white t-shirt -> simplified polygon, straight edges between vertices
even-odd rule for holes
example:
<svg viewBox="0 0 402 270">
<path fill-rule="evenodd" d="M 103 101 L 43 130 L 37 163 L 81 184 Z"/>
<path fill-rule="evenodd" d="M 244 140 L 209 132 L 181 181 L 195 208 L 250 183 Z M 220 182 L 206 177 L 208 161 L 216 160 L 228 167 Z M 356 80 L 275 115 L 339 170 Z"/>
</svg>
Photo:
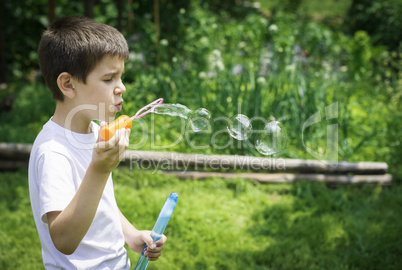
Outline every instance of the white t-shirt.
<svg viewBox="0 0 402 270">
<path fill-rule="evenodd" d="M 93 221 L 85 236 L 73 254 L 69 255 L 64 255 L 56 249 L 51 239 L 48 226 L 46 213 L 53 211 L 61 211 L 65 209 L 76 193 L 83 179 L 92 157 L 92 153 L 99 131 L 99 125 L 91 123 L 92 134 L 80 134 L 72 132 L 58 125 L 50 119 L 44 126 L 34 142 L 29 163 L 29 186 L 32 210 L 42 247 L 43 262 L 46 269 L 130 269 L 130 263 L 124 245 L 124 238 L 117 205 L 115 199 L 112 178 L 110 174 Z"/>
</svg>

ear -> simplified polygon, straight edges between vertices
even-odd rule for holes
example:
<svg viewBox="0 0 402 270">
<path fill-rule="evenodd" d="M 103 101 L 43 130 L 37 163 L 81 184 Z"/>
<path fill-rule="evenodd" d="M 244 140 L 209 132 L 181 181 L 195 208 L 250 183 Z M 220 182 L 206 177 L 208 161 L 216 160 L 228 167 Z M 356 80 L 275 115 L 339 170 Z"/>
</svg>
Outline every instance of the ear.
<svg viewBox="0 0 402 270">
<path fill-rule="evenodd" d="M 57 84 L 60 90 L 63 94 L 65 96 L 69 98 L 74 98 L 76 94 L 73 83 L 73 79 L 71 75 L 69 73 L 65 72 L 64 72 L 60 74 L 59 75 L 57 79 Z"/>
</svg>

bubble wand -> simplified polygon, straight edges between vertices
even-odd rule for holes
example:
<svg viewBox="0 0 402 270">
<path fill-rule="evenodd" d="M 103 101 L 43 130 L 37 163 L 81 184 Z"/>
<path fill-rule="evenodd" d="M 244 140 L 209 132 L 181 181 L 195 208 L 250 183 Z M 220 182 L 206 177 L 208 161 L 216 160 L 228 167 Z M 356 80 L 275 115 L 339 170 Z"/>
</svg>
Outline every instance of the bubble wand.
<svg viewBox="0 0 402 270">
<path fill-rule="evenodd" d="M 161 237 L 174 210 L 177 203 L 178 193 L 172 192 L 165 202 L 161 210 L 157 220 L 151 232 L 151 236 L 154 242 L 158 241 Z M 148 247 L 145 243 L 145 246 L 133 270 L 145 270 L 147 267 L 149 262 L 144 254 Z"/>
<path fill-rule="evenodd" d="M 115 131 L 122 128 L 126 128 L 130 129 L 132 126 L 132 122 L 134 119 L 138 119 L 151 112 L 163 102 L 163 98 L 160 98 L 156 100 L 145 106 L 138 111 L 134 116 L 130 118 L 130 117 L 126 115 L 122 115 L 106 126 L 101 129 L 100 132 L 100 136 L 101 136 L 103 140 L 107 141 L 114 136 Z M 143 111 L 148 108 L 150 108 L 144 112 Z"/>
</svg>

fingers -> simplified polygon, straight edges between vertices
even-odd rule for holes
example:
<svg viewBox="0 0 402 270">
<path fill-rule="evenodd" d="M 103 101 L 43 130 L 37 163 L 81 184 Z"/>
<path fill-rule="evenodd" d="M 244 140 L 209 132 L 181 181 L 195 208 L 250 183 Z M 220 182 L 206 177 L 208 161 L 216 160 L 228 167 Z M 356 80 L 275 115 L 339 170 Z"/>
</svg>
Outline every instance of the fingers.
<svg viewBox="0 0 402 270">
<path fill-rule="evenodd" d="M 129 138 L 130 130 L 128 129 L 120 129 L 115 132 L 115 133 L 114 137 L 110 140 L 110 150 L 109 148 L 110 153 L 108 153 L 114 157 L 115 158 L 119 158 L 119 162 L 124 156 L 125 151 L 127 148 L 129 144 Z"/>
<path fill-rule="evenodd" d="M 161 239 L 155 242 L 153 242 L 150 246 L 149 244 L 146 251 L 144 254 L 147 258 L 150 261 L 154 261 L 158 259 L 161 255 L 161 252 L 164 248 L 164 243 L 165 243 L 167 239 L 165 235 L 162 235 Z"/>
<path fill-rule="evenodd" d="M 124 129 L 125 132 L 123 132 L 123 137 L 122 135 L 123 143 L 124 147 L 127 148 L 129 144 L 129 138 L 131 133 L 131 129 Z"/>
<path fill-rule="evenodd" d="M 154 252 L 146 251 L 144 254 L 147 258 L 148 261 L 154 261 L 158 260 L 161 255 L 161 252 Z"/>
<path fill-rule="evenodd" d="M 113 141 L 110 143 L 114 146 L 112 147 L 117 146 L 121 148 L 127 148 L 129 144 L 129 138 L 131 131 L 130 129 L 120 129 L 116 131 L 114 137 L 109 141 Z"/>
<path fill-rule="evenodd" d="M 95 160 L 108 164 L 107 168 L 115 168 L 118 164 L 123 158 L 126 150 L 129 144 L 129 140 L 130 130 L 128 129 L 120 129 L 115 132 L 113 137 L 109 141 L 104 141 L 100 139 L 95 145 L 94 149 L 94 153 L 96 153 L 96 157 Z"/>
<path fill-rule="evenodd" d="M 119 143 L 119 150 L 118 152 L 119 156 L 119 160 L 122 160 L 123 156 L 124 158 L 125 151 L 129 145 L 129 138 L 131 131 L 130 129 L 122 129 L 121 136 Z"/>
<path fill-rule="evenodd" d="M 103 120 L 100 124 L 100 130 L 108 124 L 104 121 Z M 97 143 L 101 141 L 104 141 L 102 137 L 101 138 L 100 133 L 99 131 L 98 140 L 97 138 Z"/>
<path fill-rule="evenodd" d="M 129 144 L 130 129 L 120 129 L 115 131 L 114 136 L 107 141 L 102 140 L 99 132 L 98 139 L 94 146 L 92 157 L 92 161 L 91 161 L 96 168 L 98 170 L 106 173 L 110 173 L 113 169 L 117 167 L 121 160 L 124 158 L 125 152 Z M 107 123 L 102 122 L 100 127 L 104 127 Z"/>
<path fill-rule="evenodd" d="M 98 148 L 103 149 L 106 151 L 110 150 L 114 150 L 113 154 L 114 153 L 116 153 L 120 150 L 124 150 L 128 147 L 129 143 L 129 138 L 131 131 L 130 129 L 120 129 L 116 131 L 114 135 L 110 140 L 106 141 L 102 140 L 100 135 L 98 141 Z"/>
<path fill-rule="evenodd" d="M 155 243 L 154 243 L 150 246 L 148 246 L 148 247 L 144 254 L 146 256 L 149 261 L 153 261 L 158 259 L 161 255 L 161 252 L 164 248 L 163 242 L 158 245 Z"/>
<path fill-rule="evenodd" d="M 154 243 L 156 246 L 163 246 L 167 239 L 167 238 L 163 233 L 162 236 L 159 240 Z"/>
</svg>

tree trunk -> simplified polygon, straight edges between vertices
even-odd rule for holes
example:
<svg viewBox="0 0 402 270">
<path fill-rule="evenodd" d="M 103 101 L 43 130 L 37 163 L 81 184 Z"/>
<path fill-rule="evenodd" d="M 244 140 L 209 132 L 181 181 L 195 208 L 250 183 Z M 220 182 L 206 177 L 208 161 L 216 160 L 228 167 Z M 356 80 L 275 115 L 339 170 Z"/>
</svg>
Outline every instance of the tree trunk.
<svg viewBox="0 0 402 270">
<path fill-rule="evenodd" d="M 130 34 L 133 29 L 132 27 L 134 15 L 133 6 L 133 0 L 128 0 L 128 4 L 129 8 L 128 10 L 127 27 L 127 34 Z"/>
<path fill-rule="evenodd" d="M 84 0 L 84 15 L 89 18 L 93 18 L 93 2 L 95 1 L 91 0 Z"/>
<path fill-rule="evenodd" d="M 48 0 L 48 19 L 50 24 L 53 23 L 56 19 L 56 15 L 55 11 L 56 5 L 56 0 Z"/>
<path fill-rule="evenodd" d="M 123 7 L 122 0 L 116 0 L 116 4 L 118 12 L 117 24 L 117 28 L 121 33 L 122 31 L 122 17 Z"/>
<path fill-rule="evenodd" d="M 5 56 L 4 37 L 4 30 L 3 26 L 4 12 L 3 4 L 1 4 L 0 7 L 0 84 L 6 82 L 6 77 L 5 60 Z"/>
<path fill-rule="evenodd" d="M 155 25 L 156 41 L 156 65 L 159 65 L 160 60 L 159 57 L 159 52 L 160 34 L 160 23 L 159 4 L 159 0 L 154 0 L 154 21 Z"/>
</svg>

